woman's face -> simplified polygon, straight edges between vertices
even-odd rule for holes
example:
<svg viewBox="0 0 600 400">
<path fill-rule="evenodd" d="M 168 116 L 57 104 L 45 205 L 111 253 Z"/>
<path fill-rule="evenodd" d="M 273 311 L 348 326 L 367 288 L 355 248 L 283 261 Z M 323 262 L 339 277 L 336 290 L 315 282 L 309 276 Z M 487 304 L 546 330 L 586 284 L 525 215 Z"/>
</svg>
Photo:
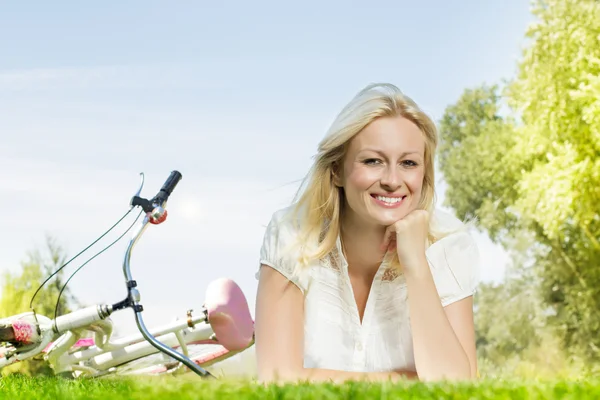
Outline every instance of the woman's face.
<svg viewBox="0 0 600 400">
<path fill-rule="evenodd" d="M 421 198 L 425 171 L 424 164 L 425 143 L 423 134 L 414 123 L 404 117 L 382 117 L 372 122 L 352 139 L 342 164 L 335 175 L 335 184 L 344 188 L 349 216 L 355 221 L 369 225 L 388 226 L 401 219 L 417 207 Z"/>
</svg>

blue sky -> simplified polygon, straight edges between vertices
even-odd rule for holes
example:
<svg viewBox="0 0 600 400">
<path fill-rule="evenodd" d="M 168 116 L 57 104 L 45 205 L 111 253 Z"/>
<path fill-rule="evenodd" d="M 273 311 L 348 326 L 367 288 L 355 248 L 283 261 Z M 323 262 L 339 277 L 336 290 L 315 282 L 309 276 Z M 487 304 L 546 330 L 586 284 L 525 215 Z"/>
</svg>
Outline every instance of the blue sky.
<svg viewBox="0 0 600 400">
<path fill-rule="evenodd" d="M 179 2 L 137 1 L 108 3 L 42 2 L 0 2 L 0 195 L 9 211 L 0 229 L 0 270 L 17 271 L 26 251 L 42 244 L 46 232 L 55 236 L 71 256 L 91 242 L 125 212 L 141 171 L 146 172 L 145 196 L 153 195 L 173 168 L 182 172 L 183 178 L 169 203 L 170 216 L 166 224 L 148 229 L 133 258 L 133 277 L 139 282 L 148 325 L 167 321 L 191 308 L 200 308 L 207 283 L 220 276 L 232 277 L 243 287 L 253 311 L 256 282 L 254 278 L 264 228 L 274 210 L 286 205 L 310 164 L 318 142 L 341 107 L 364 85 L 382 80 L 396 84 L 436 119 L 467 88 L 512 77 L 524 42 L 525 29 L 532 20 L 527 1 L 482 2 L 406 1 L 358 2 L 298 2 L 292 5 L 281 2 Z M 124 241 L 83 269 L 71 283 L 73 292 L 85 303 L 119 301 L 125 294 L 121 265 Z M 482 279 L 501 280 L 507 257 L 483 236 L 478 236 L 484 262 Z M 128 311 L 114 317 L 124 333 L 136 329 Z M 444 183 L 439 184 L 438 195 L 443 200 Z"/>
</svg>

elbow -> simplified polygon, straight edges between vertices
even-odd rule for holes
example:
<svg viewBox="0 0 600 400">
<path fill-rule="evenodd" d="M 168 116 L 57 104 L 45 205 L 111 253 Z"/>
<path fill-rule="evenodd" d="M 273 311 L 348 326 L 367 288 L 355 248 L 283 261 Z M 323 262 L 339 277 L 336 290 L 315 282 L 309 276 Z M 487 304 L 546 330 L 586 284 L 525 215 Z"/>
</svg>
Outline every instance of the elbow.
<svg viewBox="0 0 600 400">
<path fill-rule="evenodd" d="M 476 369 L 471 364 L 470 360 L 465 356 L 465 358 L 457 367 L 450 371 L 449 375 L 447 379 L 458 381 L 466 381 L 473 380 L 477 378 L 477 374 Z"/>
<path fill-rule="evenodd" d="M 424 382 L 447 381 L 464 381 L 477 380 L 478 376 L 476 368 L 472 366 L 470 362 L 466 356 L 465 359 L 445 366 L 439 365 L 432 368 L 425 368 L 420 371 L 417 371 L 419 379 Z"/>
<path fill-rule="evenodd" d="M 466 365 L 465 376 L 462 380 L 478 380 L 479 376 L 476 355 L 475 358 L 471 359 L 467 356 Z"/>
<path fill-rule="evenodd" d="M 460 358 L 460 362 L 457 362 L 454 366 L 454 368 L 448 368 L 448 376 L 446 379 L 458 381 L 468 381 L 477 379 L 477 371 L 476 360 L 471 360 L 465 353 L 463 357 Z"/>
<path fill-rule="evenodd" d="M 454 369 L 456 370 L 423 372 L 419 373 L 419 380 L 423 382 L 453 381 L 468 381 L 478 379 L 469 371 L 464 371 Z"/>
</svg>

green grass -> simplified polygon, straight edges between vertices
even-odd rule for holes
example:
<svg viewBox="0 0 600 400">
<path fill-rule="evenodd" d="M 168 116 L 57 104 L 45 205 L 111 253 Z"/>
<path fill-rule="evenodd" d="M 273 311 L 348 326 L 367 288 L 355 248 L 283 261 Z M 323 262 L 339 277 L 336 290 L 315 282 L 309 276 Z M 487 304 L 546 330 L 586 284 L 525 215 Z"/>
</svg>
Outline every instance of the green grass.
<svg viewBox="0 0 600 400">
<path fill-rule="evenodd" d="M 355 399 L 542 399 L 575 399 L 579 400 L 600 398 L 600 380 L 586 381 L 523 382 L 482 380 L 474 383 L 443 383 L 427 384 L 418 382 L 386 383 L 382 384 L 366 383 L 324 384 L 271 385 L 266 386 L 248 381 L 204 381 L 194 376 L 162 377 L 89 379 L 83 380 L 67 380 L 59 378 L 33 378 L 22 376 L 10 375 L 0 380 L 0 399 L 112 399 L 148 399 L 153 398 L 182 400 L 187 399 Z"/>
</svg>

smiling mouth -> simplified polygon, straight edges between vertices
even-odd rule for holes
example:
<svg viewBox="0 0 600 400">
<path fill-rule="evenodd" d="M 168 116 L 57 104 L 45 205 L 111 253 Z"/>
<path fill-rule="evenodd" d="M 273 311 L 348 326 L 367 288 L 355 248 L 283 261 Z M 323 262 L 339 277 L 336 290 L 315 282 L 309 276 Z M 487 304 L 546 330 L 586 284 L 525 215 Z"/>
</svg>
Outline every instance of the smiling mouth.
<svg viewBox="0 0 600 400">
<path fill-rule="evenodd" d="M 388 207 L 396 207 L 400 205 L 407 196 L 406 195 L 402 196 L 396 196 L 392 197 L 388 196 L 384 196 L 372 194 L 371 197 L 379 204 Z"/>
</svg>

